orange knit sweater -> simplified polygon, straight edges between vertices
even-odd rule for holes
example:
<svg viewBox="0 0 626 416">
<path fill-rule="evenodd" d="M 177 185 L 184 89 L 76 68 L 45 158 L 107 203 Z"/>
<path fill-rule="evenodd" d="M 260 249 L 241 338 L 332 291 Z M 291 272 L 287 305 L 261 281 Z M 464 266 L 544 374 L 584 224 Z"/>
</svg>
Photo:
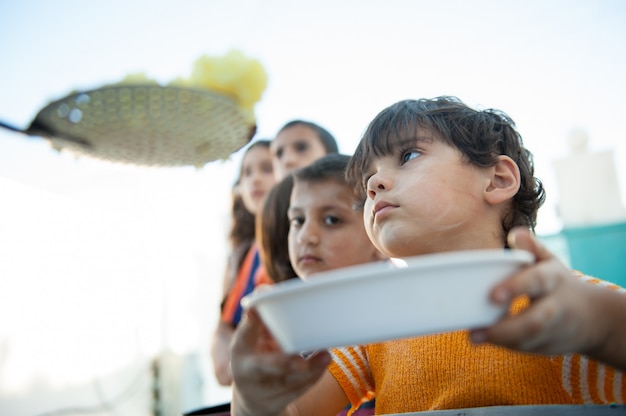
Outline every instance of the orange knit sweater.
<svg viewBox="0 0 626 416">
<path fill-rule="evenodd" d="M 381 414 L 502 405 L 613 403 L 623 403 L 626 396 L 626 380 L 624 374 L 609 367 L 576 354 L 552 357 L 522 353 L 491 345 L 472 345 L 466 330 L 447 333 L 392 341 L 364 346 L 339 348 L 332 350 L 333 360 L 329 369 L 346 393 L 354 409 L 363 401 L 376 396 L 376 414 Z M 608 284 L 595 279 L 581 277 L 593 283 Z M 520 310 L 526 305 L 518 304 L 515 309 Z"/>
</svg>

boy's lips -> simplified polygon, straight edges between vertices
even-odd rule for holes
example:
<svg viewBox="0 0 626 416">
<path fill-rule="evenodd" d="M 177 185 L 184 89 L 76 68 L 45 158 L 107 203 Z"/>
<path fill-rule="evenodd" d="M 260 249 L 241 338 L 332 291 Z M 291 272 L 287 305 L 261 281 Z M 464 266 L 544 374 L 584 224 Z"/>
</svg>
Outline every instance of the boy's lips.
<svg viewBox="0 0 626 416">
<path fill-rule="evenodd" d="M 395 208 L 397 208 L 397 206 L 389 203 L 385 201 L 378 201 L 374 206 L 372 210 L 372 216 L 376 219 Z"/>
<path fill-rule="evenodd" d="M 320 262 L 320 258 L 316 256 L 308 254 L 306 254 L 298 257 L 298 262 L 303 265 L 312 264 Z"/>
</svg>

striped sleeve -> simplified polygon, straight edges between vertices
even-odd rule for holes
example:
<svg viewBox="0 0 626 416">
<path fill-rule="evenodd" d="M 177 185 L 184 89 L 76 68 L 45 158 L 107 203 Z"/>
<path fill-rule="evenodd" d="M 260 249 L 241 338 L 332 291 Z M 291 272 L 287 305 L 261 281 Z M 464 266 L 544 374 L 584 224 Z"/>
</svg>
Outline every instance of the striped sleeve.
<svg viewBox="0 0 626 416">
<path fill-rule="evenodd" d="M 602 280 L 591 276 L 585 275 L 578 271 L 574 271 L 574 275 L 579 279 L 588 283 L 608 288 L 612 290 L 615 290 L 621 293 L 626 293 L 626 289 L 619 286 L 611 282 Z"/>
<path fill-rule="evenodd" d="M 576 403 L 592 404 L 623 403 L 626 396 L 626 374 L 611 367 L 578 354 L 567 354 L 567 355 L 555 357 L 554 362 L 560 367 L 563 386 Z M 612 283 L 576 272 L 574 272 L 576 277 L 590 284 L 601 286 L 626 294 L 626 289 Z"/>
<path fill-rule="evenodd" d="M 374 397 L 374 382 L 371 373 L 368 361 L 366 348 L 362 346 L 355 346 L 353 347 L 343 347 L 330 350 L 332 361 L 328 369 L 338 382 L 348 398 L 352 406 L 351 411 L 356 409 L 359 405 L 365 401 L 370 400 Z"/>
<path fill-rule="evenodd" d="M 574 403 L 591 404 L 599 404 L 624 403 L 624 398 L 626 398 L 626 381 L 625 374 L 611 367 L 590 359 L 578 354 L 567 354 L 567 355 L 555 357 L 554 360 L 561 369 L 561 377 L 564 388 L 572 398 Z"/>
</svg>

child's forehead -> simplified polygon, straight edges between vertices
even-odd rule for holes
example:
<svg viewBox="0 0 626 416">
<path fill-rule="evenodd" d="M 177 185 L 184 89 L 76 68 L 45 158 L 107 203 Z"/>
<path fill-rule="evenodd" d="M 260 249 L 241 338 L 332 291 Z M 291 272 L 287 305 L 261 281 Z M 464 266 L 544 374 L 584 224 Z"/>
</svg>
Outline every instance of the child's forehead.
<svg viewBox="0 0 626 416">
<path fill-rule="evenodd" d="M 302 142 L 321 141 L 319 136 L 312 127 L 302 125 L 293 125 L 282 130 L 272 141 L 270 145 L 271 148 L 275 148 Z"/>
<path fill-rule="evenodd" d="M 371 161 L 377 158 L 394 154 L 401 150 L 420 146 L 420 145 L 432 143 L 440 139 L 436 133 L 430 130 L 420 129 L 413 132 L 405 132 L 394 134 L 381 135 L 377 137 L 372 137 L 365 147 L 366 161 Z"/>
<path fill-rule="evenodd" d="M 249 149 L 244 155 L 241 162 L 241 168 L 243 168 L 260 162 L 271 161 L 271 155 L 269 147 L 263 146 L 256 146 Z"/>
<path fill-rule="evenodd" d="M 296 179 L 292 192 L 291 201 L 296 203 L 299 198 L 305 198 L 308 204 L 313 205 L 319 203 L 327 206 L 331 203 L 337 206 L 347 206 L 352 207 L 356 200 L 354 190 L 347 182 L 341 181 L 335 178 L 330 178 L 326 179 L 321 179 L 312 181 Z"/>
<path fill-rule="evenodd" d="M 348 183 L 339 180 L 335 178 L 329 178 L 310 180 L 295 178 L 292 194 L 297 193 L 310 193 L 314 194 L 323 193 L 331 193 L 328 191 L 343 191 L 352 189 Z"/>
</svg>

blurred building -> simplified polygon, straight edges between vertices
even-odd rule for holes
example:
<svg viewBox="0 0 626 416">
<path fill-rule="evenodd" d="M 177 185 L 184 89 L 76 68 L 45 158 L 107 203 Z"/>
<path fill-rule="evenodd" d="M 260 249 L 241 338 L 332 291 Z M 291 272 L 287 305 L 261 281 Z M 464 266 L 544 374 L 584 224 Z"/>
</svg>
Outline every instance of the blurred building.
<svg viewBox="0 0 626 416">
<path fill-rule="evenodd" d="M 623 205 L 615 166 L 613 150 L 591 152 L 588 148 L 589 136 L 582 130 L 571 131 L 568 141 L 571 153 L 565 158 L 554 162 L 559 191 L 558 213 L 563 223 L 563 228 L 559 236 L 545 239 L 552 243 L 560 238 L 565 241 L 569 265 L 574 269 L 626 287 L 626 210 Z"/>
</svg>

